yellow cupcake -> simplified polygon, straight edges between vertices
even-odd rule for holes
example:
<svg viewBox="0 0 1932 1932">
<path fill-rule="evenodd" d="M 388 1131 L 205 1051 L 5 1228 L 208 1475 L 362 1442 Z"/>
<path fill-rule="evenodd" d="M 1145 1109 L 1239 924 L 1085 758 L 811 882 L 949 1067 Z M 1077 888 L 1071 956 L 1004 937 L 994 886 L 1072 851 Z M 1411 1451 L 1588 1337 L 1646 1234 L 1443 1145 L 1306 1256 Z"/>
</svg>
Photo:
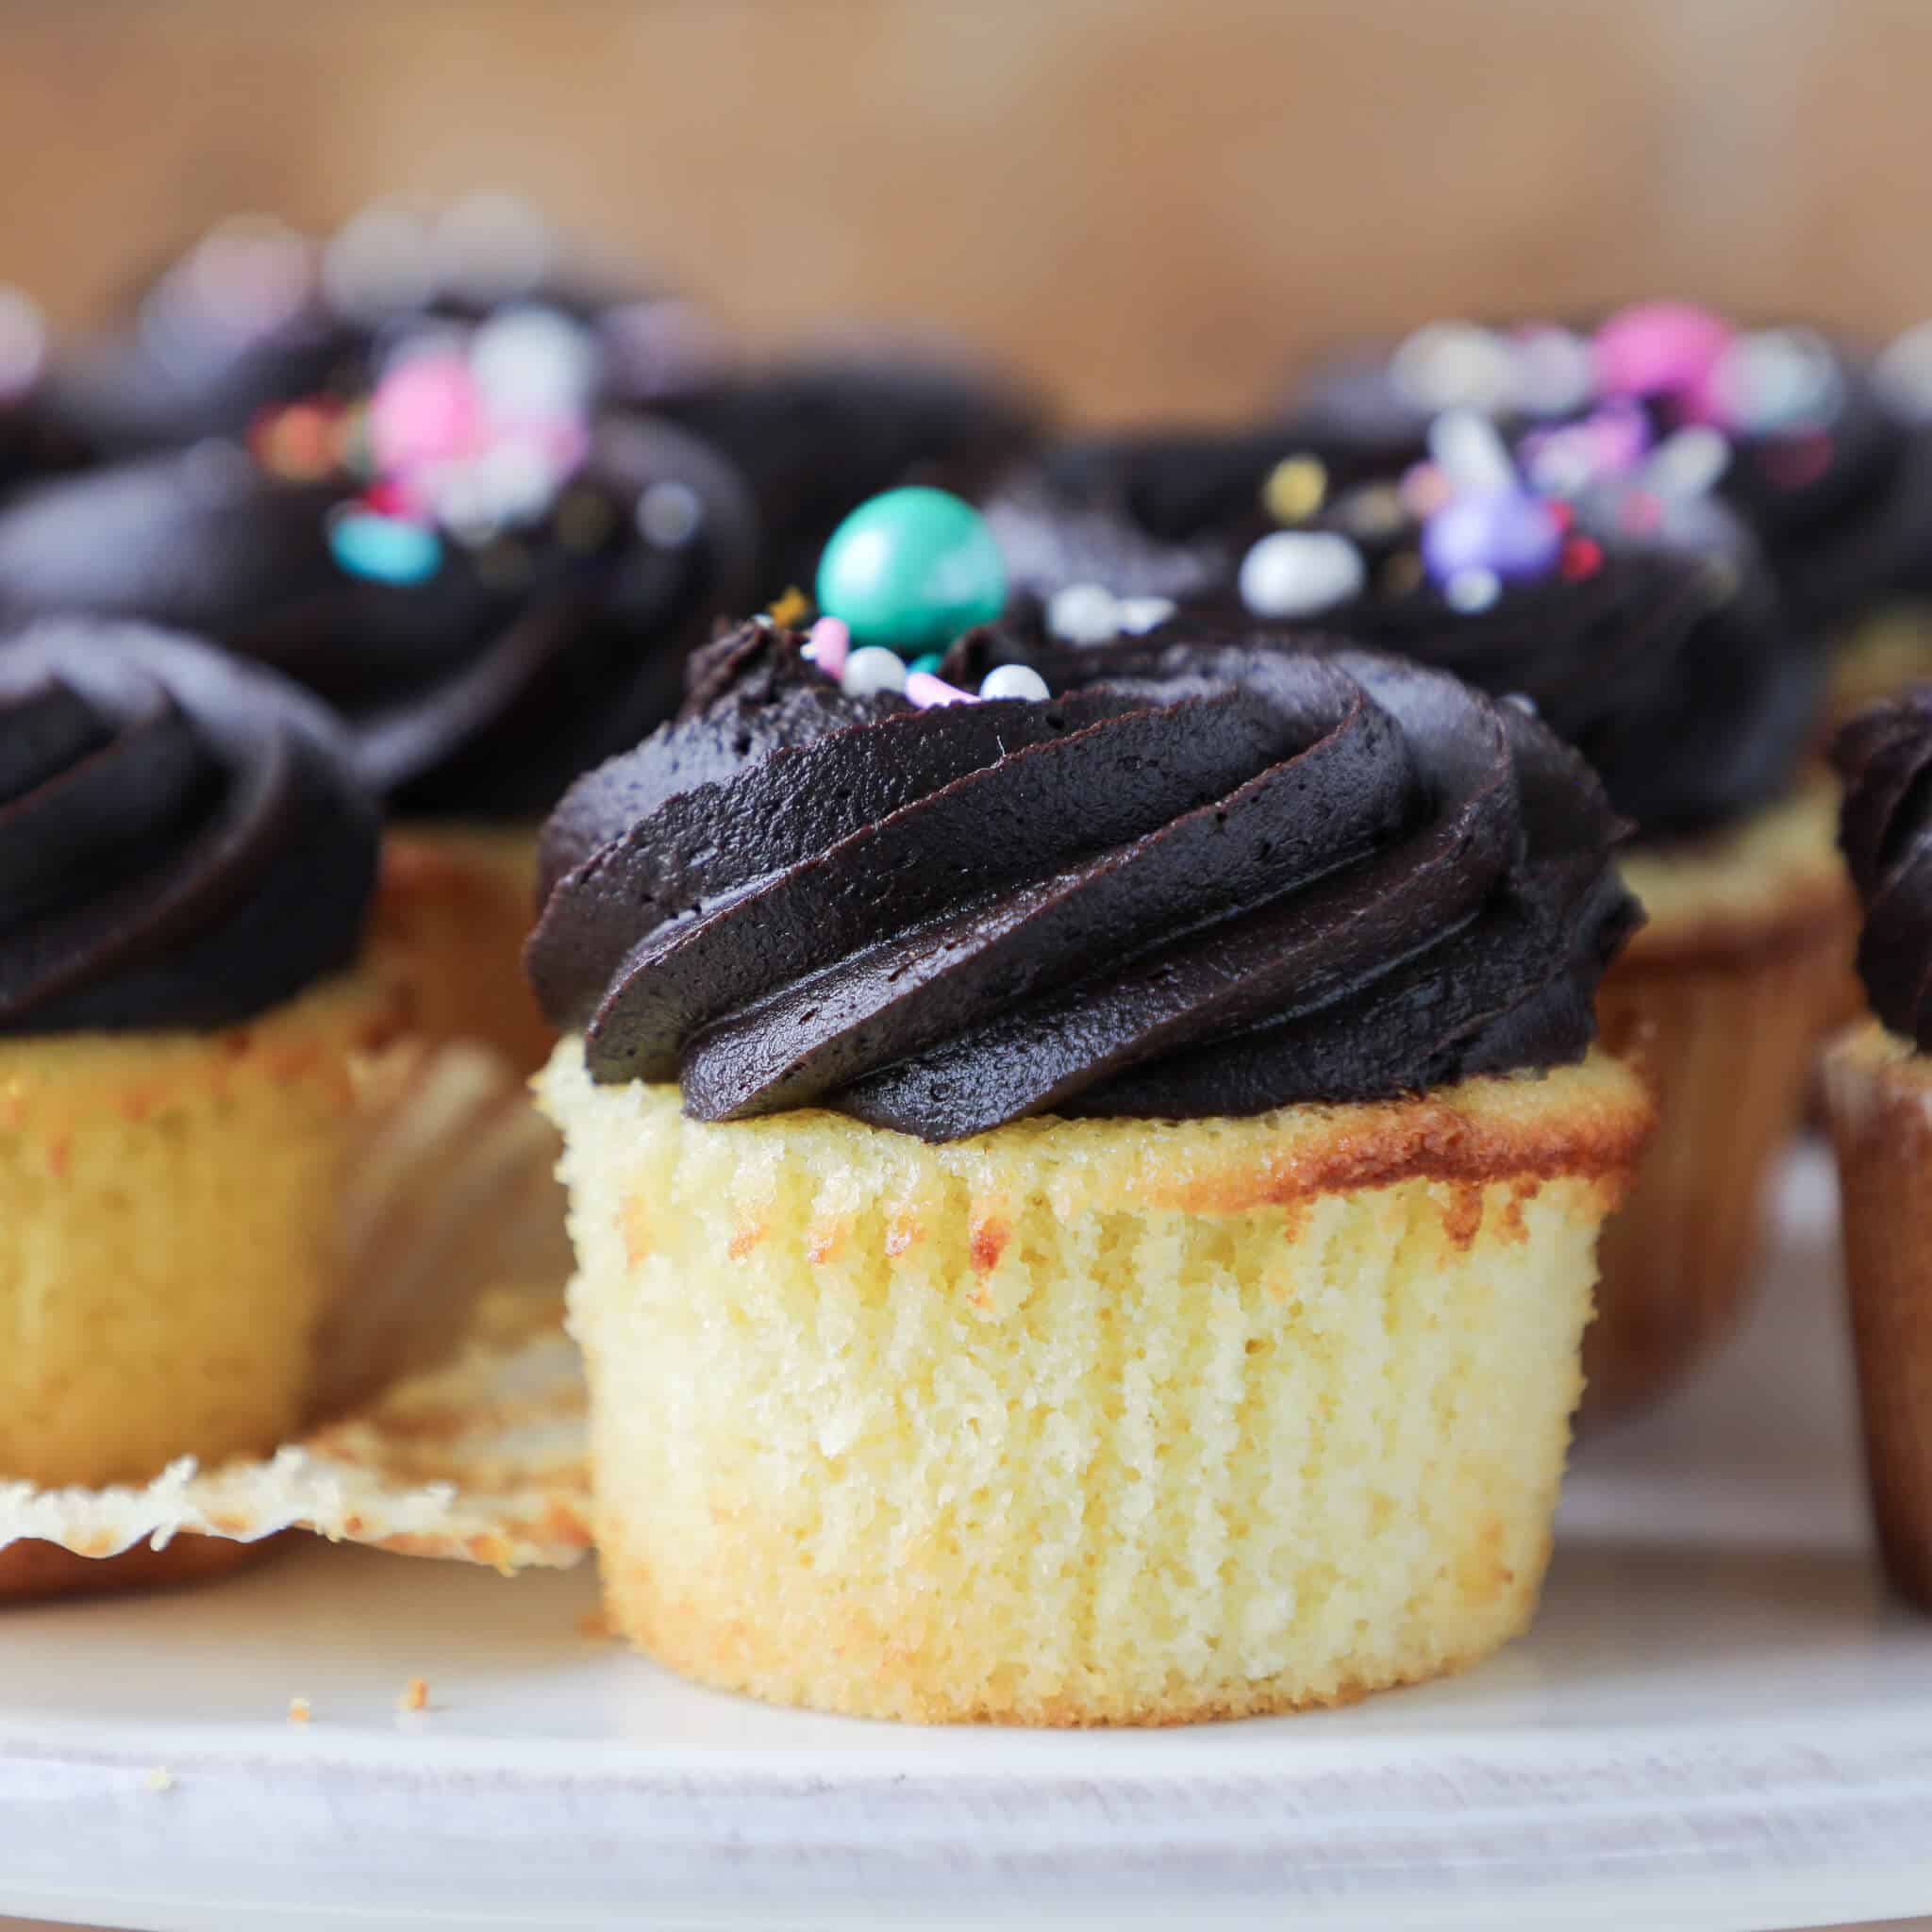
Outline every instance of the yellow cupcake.
<svg viewBox="0 0 1932 1932">
<path fill-rule="evenodd" d="M 500 1053 L 521 1075 L 540 1067 L 555 1041 L 555 1032 L 545 1024 L 521 971 L 521 953 L 534 919 L 538 870 L 536 827 L 412 822 L 391 826 L 384 836 L 381 873 L 368 936 L 371 958 L 408 993 L 414 1028 L 429 1041 L 478 1041 Z"/>
<path fill-rule="evenodd" d="M 563 1130 L 579 1268 L 572 1308 L 591 1375 L 597 1540 L 615 1624 L 664 1661 L 710 1684 L 856 1715 L 1043 1724 L 1169 1723 L 1335 1703 L 1474 1662 L 1527 1624 L 1543 1574 L 1591 1298 L 1596 1230 L 1631 1176 L 1652 1113 L 1640 1080 L 1607 1055 L 1545 1076 L 1478 1079 L 1414 1102 L 1289 1108 L 1249 1120 L 1028 1122 L 938 1147 L 818 1110 L 714 1126 L 683 1118 L 675 1087 L 592 1085 L 570 1039 L 539 1079 L 540 1101 Z"/>
<path fill-rule="evenodd" d="M 1606 975 L 1597 999 L 1604 1040 L 1636 1057 L 1658 1086 L 1662 1122 L 1629 1201 L 1605 1230 L 1597 1317 L 1585 1340 L 1588 1410 L 1609 1413 L 1650 1399 L 1678 1377 L 1725 1334 L 1740 1308 L 1763 1222 L 1762 1191 L 1772 1162 L 1800 1124 L 1817 1039 L 1841 1011 L 1856 927 L 1856 908 L 1835 842 L 1836 790 L 1822 780 L 1720 834 L 1624 854 L 1623 875 L 1647 910 L 1649 922 Z"/>
</svg>

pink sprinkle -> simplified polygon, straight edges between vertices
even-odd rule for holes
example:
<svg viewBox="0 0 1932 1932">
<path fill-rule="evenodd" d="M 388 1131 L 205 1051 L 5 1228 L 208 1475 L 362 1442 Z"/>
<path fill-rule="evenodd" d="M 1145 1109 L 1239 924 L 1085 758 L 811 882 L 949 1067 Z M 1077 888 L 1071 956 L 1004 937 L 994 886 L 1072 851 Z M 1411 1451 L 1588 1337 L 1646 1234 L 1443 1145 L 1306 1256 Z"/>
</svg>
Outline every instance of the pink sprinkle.
<svg viewBox="0 0 1932 1932">
<path fill-rule="evenodd" d="M 1695 305 L 1670 300 L 1635 305 L 1611 317 L 1597 331 L 1592 348 L 1600 391 L 1610 396 L 1672 395 L 1685 404 L 1693 415 L 1707 404 L 1710 375 L 1732 340 L 1732 331 L 1721 318 Z"/>
<path fill-rule="evenodd" d="M 405 469 L 418 463 L 451 458 L 473 453 L 480 441 L 482 425 L 479 403 L 468 365 L 460 356 L 425 353 L 401 362 L 382 378 L 371 402 L 368 431 L 379 469 L 386 471 Z"/>
<path fill-rule="evenodd" d="M 850 626 L 842 620 L 830 616 L 820 618 L 811 627 L 806 652 L 821 672 L 835 679 L 841 675 L 850 651 Z"/>
<path fill-rule="evenodd" d="M 953 686 L 930 673 L 915 672 L 908 675 L 906 686 L 906 697 L 914 707 L 924 708 L 974 701 L 974 694 Z"/>
</svg>

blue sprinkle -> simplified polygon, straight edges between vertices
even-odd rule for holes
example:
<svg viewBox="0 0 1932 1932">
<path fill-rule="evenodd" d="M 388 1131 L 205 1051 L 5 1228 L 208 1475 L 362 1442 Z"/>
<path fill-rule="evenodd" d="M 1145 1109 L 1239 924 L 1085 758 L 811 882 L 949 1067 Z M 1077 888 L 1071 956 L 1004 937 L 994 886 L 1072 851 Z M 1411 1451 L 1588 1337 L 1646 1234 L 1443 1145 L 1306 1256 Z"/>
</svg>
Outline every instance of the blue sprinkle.
<svg viewBox="0 0 1932 1932">
<path fill-rule="evenodd" d="M 941 655 L 936 653 L 928 653 L 911 659 L 908 666 L 908 674 L 925 673 L 931 675 L 938 675 L 942 661 Z"/>
<path fill-rule="evenodd" d="M 335 518 L 328 529 L 330 550 L 338 565 L 350 575 L 396 587 L 422 584 L 436 575 L 442 561 L 442 543 L 434 530 L 403 519 L 364 511 L 352 511 Z"/>
</svg>

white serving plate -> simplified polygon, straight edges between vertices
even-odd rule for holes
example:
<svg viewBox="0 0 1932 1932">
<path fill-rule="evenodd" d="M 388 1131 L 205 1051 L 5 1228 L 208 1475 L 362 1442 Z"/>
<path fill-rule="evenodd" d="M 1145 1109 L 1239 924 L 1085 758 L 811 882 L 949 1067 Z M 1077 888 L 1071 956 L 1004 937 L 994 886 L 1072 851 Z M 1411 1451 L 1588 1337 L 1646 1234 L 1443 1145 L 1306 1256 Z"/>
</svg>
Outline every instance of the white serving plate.
<svg viewBox="0 0 1932 1932">
<path fill-rule="evenodd" d="M 1832 1181 L 1815 1148 L 1789 1168 L 1765 1295 L 1748 1330 L 1710 1374 L 1648 1422 L 1586 1446 L 1572 1483 L 1543 1614 L 1532 1636 L 1464 1678 L 1379 1697 L 1351 1710 L 1165 1732 L 1063 1734 L 914 1729 L 790 1714 L 697 1690 L 578 1630 L 596 1595 L 590 1574 L 516 1579 L 324 1545 L 198 1592 L 15 1611 L 0 1618 L 0 1913 L 158 1928 L 474 1925 L 853 1927 L 892 1924 L 1285 1924 L 1680 1927 L 1736 1932 L 1904 1915 L 1932 1907 L 1932 1626 L 1886 1603 L 1869 1558 L 1840 1309 Z M 393 1701 L 413 1674 L 429 1679 L 431 1709 L 401 1717 Z M 310 1700 L 311 1724 L 287 1721 L 294 1695 Z"/>
</svg>

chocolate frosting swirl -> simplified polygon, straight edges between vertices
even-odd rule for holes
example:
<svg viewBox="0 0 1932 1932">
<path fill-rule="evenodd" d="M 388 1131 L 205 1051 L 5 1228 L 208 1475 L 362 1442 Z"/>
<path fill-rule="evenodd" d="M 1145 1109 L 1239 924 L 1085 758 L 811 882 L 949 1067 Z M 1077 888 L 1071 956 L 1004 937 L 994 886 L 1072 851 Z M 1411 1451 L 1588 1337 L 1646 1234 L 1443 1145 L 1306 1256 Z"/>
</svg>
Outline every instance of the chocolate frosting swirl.
<svg viewBox="0 0 1932 1932">
<path fill-rule="evenodd" d="M 354 779 L 346 739 L 325 708 L 293 687 L 192 641 L 134 625 L 49 623 L 0 647 L 0 1034 L 217 1026 L 245 1020 L 291 997 L 354 958 L 374 884 L 379 826 L 376 806 Z"/>
<path fill-rule="evenodd" d="M 1923 687 L 1861 711 L 1840 731 L 1832 757 L 1845 785 L 1840 839 L 1866 914 L 1857 962 L 1874 1012 L 1891 1031 L 1913 1041 L 1921 1051 L 1932 1051 L 1932 687 Z"/>
<path fill-rule="evenodd" d="M 445 563 L 427 582 L 401 587 L 347 575 L 330 556 L 326 530 L 343 485 L 285 483 L 232 445 L 210 443 L 41 485 L 0 508 L 0 623 L 73 611 L 136 617 L 206 635 L 308 686 L 350 719 L 359 773 L 400 811 L 511 820 L 541 814 L 577 774 L 630 744 L 677 707 L 686 654 L 708 639 L 716 615 L 749 597 L 759 546 L 756 510 L 729 462 L 685 433 L 652 419 L 610 416 L 599 425 L 591 460 L 571 486 L 598 519 L 588 542 L 573 547 L 553 531 L 491 551 L 445 546 Z M 662 483 L 686 491 L 697 513 L 689 541 L 659 545 L 639 534 L 636 512 L 646 491 Z"/>
<path fill-rule="evenodd" d="M 1609 863 L 1612 814 L 1589 771 L 1537 723 L 1438 674 L 1363 653 L 1292 654 L 1249 641 L 1158 643 L 1080 654 L 1077 685 L 1044 702 L 995 701 L 915 711 L 897 698 L 847 698 L 800 658 L 797 636 L 752 625 L 706 664 L 681 719 L 573 788 L 544 834 L 546 908 L 525 957 L 551 1019 L 583 1033 L 594 1078 L 678 1080 L 691 1113 L 720 1120 L 811 1103 L 941 1141 L 1037 1112 L 1195 1117 L 1408 1093 L 1469 1074 L 1570 1062 L 1587 1051 L 1597 978 L 1640 916 Z"/>
</svg>

